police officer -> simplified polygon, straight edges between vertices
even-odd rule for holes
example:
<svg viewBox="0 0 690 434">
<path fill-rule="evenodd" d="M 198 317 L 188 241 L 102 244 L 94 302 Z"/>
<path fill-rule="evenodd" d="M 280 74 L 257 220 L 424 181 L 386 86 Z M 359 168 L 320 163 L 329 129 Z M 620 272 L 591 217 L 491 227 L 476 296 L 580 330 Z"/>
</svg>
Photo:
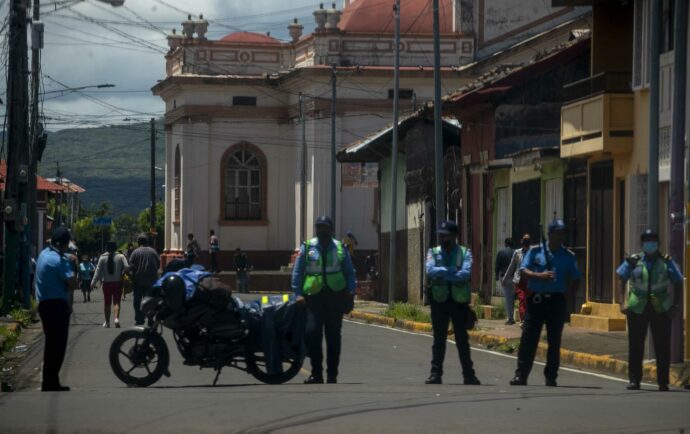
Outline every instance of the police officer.
<svg viewBox="0 0 690 434">
<path fill-rule="evenodd" d="M 324 384 L 322 341 L 325 330 L 327 350 L 327 380 L 329 384 L 337 383 L 338 371 L 341 348 L 341 332 L 343 315 L 350 312 L 353 307 L 356 284 L 355 273 L 349 253 L 342 243 L 333 238 L 334 229 L 332 219 L 323 215 L 317 219 L 315 227 L 316 238 L 303 243 L 293 269 L 292 280 L 292 288 L 297 298 L 297 304 L 307 304 L 307 319 L 305 335 L 308 355 L 311 359 L 312 371 L 305 384 Z"/>
<path fill-rule="evenodd" d="M 514 386 L 527 386 L 527 380 L 532 368 L 543 325 L 546 325 L 548 346 L 546 367 L 544 371 L 546 386 L 556 387 L 560 356 L 561 339 L 567 311 L 565 293 L 567 289 L 576 291 L 581 277 L 574 254 L 563 246 L 567 228 L 562 220 L 556 219 L 548 226 L 548 243 L 544 239 L 540 245 L 531 249 L 524 257 L 520 267 L 521 275 L 528 280 L 529 295 L 527 301 L 527 310 L 518 355 L 518 364 L 515 376 L 509 383 Z"/>
<path fill-rule="evenodd" d="M 641 236 L 643 252 L 626 259 L 616 271 L 619 278 L 618 293 L 618 300 L 624 300 L 625 287 L 630 281 L 627 301 L 621 304 L 621 310 L 627 317 L 629 341 L 629 379 L 628 390 L 639 390 L 642 377 L 642 366 L 647 328 L 651 327 L 656 356 L 658 386 L 660 391 L 668 391 L 670 362 L 671 314 L 674 308 L 669 289 L 671 283 L 677 288 L 682 285 L 683 277 L 676 264 L 667 256 L 659 253 L 659 235 L 648 228 Z"/>
<path fill-rule="evenodd" d="M 471 297 L 470 283 L 472 263 L 472 255 L 469 249 L 457 244 L 458 227 L 454 221 L 444 221 L 437 231 L 440 245 L 429 250 L 426 261 L 426 271 L 430 286 L 429 290 L 433 336 L 431 374 L 425 384 L 442 384 L 443 366 L 449 322 L 452 320 L 456 343 L 462 368 L 465 385 L 477 385 L 481 384 L 474 371 L 471 356 L 467 330 L 467 326 L 471 315 L 469 304 Z"/>
</svg>

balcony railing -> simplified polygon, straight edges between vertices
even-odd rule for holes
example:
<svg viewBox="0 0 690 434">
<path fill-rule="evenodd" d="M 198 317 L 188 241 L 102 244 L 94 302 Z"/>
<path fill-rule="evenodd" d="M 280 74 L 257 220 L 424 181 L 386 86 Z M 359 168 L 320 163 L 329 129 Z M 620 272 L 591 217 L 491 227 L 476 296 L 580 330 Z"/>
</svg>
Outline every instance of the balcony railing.
<svg viewBox="0 0 690 434">
<path fill-rule="evenodd" d="M 564 94 L 564 100 L 570 102 L 600 94 L 607 93 L 632 93 L 631 83 L 632 79 L 631 73 L 625 72 L 602 72 L 589 77 L 563 86 Z"/>
</svg>

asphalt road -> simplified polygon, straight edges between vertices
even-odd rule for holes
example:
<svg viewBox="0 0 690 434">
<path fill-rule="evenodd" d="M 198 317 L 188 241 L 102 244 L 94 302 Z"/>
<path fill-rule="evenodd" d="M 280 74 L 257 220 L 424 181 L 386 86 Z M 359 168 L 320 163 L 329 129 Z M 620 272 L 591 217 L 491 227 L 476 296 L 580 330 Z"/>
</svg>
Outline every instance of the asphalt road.
<svg viewBox="0 0 690 434">
<path fill-rule="evenodd" d="M 545 388 L 540 366 L 535 366 L 529 387 L 511 388 L 507 383 L 516 367 L 514 358 L 473 348 L 473 357 L 482 386 L 463 386 L 455 349 L 449 346 L 444 386 L 429 386 L 422 384 L 428 374 L 431 337 L 367 325 L 346 322 L 344 329 L 344 350 L 339 385 L 302 385 L 306 370 L 289 384 L 278 386 L 262 385 L 244 372 L 226 368 L 217 387 L 211 387 L 215 372 L 183 366 L 175 347 L 171 346 L 171 376 L 146 389 L 126 388 L 111 372 L 107 357 L 109 346 L 119 330 L 102 328 L 101 302 L 76 303 L 67 358 L 62 373 L 63 383 L 73 387 L 69 393 L 43 393 L 31 390 L 0 395 L 0 433 L 131 433 L 196 432 L 283 433 L 363 433 L 506 432 L 629 433 L 634 432 L 675 433 L 690 432 L 690 391 L 659 393 L 651 386 L 640 392 L 627 392 L 622 381 L 575 371 L 561 371 L 558 388 Z M 125 326 L 132 324 L 131 300 L 127 300 L 122 318 Z"/>
</svg>

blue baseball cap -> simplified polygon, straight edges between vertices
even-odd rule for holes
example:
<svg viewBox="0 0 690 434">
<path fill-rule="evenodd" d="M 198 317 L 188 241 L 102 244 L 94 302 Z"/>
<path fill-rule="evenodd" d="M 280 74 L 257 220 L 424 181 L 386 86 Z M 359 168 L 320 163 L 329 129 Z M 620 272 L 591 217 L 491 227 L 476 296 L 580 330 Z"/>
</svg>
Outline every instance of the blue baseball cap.
<svg viewBox="0 0 690 434">
<path fill-rule="evenodd" d="M 566 229 L 566 227 L 565 222 L 561 219 L 555 219 L 549 224 L 548 228 L 548 232 L 551 233 L 557 231 L 561 231 Z"/>
<path fill-rule="evenodd" d="M 327 216 L 322 216 L 318 217 L 315 223 L 315 226 L 327 226 L 332 229 L 333 229 L 333 222 L 331 218 Z"/>
<path fill-rule="evenodd" d="M 437 231 L 438 234 L 454 235 L 458 233 L 458 227 L 455 221 L 446 220 L 448 221 L 443 221 L 440 225 L 438 230 Z"/>
</svg>

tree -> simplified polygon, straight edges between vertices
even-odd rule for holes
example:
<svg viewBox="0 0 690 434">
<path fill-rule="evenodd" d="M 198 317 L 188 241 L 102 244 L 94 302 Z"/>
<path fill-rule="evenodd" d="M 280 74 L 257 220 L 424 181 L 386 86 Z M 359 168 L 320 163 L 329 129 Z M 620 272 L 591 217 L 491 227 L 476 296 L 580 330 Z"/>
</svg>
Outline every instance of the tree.
<svg viewBox="0 0 690 434">
<path fill-rule="evenodd" d="M 136 239 L 139 232 L 141 232 L 138 221 L 131 214 L 122 214 L 114 220 L 115 232 L 115 240 L 119 246 L 132 242 Z"/>
<path fill-rule="evenodd" d="M 160 240 L 164 237 L 165 217 L 165 207 L 163 202 L 158 202 L 156 205 L 156 231 L 157 235 L 155 245 L 157 250 L 161 253 L 163 244 Z M 150 208 L 146 208 L 140 212 L 137 219 L 140 228 L 143 232 L 150 233 Z"/>
<path fill-rule="evenodd" d="M 93 221 L 93 216 L 86 216 L 75 222 L 73 229 L 73 237 L 77 240 L 77 244 L 81 253 L 91 256 L 96 256 L 103 252 L 105 243 L 110 240 L 113 234 L 113 226 L 96 226 Z"/>
</svg>

